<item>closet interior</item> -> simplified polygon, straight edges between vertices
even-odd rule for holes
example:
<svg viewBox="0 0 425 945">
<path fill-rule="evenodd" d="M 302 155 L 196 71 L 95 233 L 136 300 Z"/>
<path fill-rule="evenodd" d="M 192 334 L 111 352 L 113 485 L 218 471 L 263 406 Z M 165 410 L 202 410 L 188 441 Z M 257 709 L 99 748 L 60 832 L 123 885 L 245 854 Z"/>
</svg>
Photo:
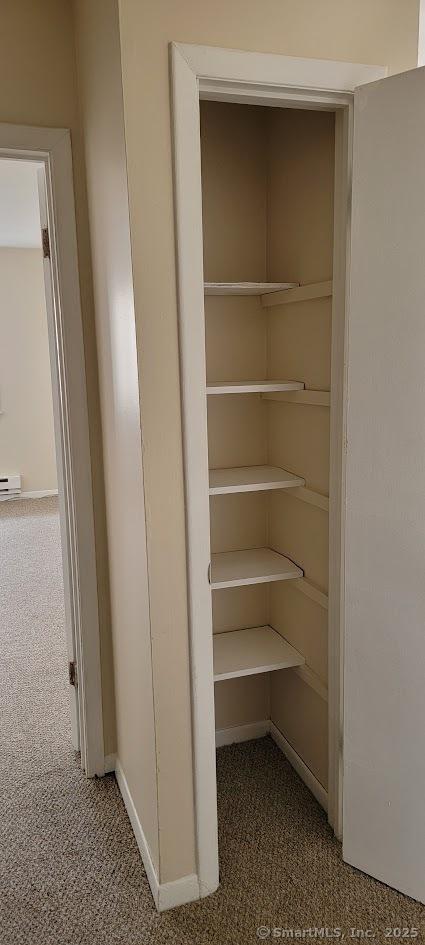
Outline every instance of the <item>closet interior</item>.
<svg viewBox="0 0 425 945">
<path fill-rule="evenodd" d="M 332 291 L 334 165 L 334 116 L 333 112 L 201 101 L 201 138 L 209 470 L 210 482 L 211 565 L 216 729 L 220 731 L 270 721 L 326 790 L 328 774 L 327 632 L 328 568 L 329 439 Z"/>
</svg>

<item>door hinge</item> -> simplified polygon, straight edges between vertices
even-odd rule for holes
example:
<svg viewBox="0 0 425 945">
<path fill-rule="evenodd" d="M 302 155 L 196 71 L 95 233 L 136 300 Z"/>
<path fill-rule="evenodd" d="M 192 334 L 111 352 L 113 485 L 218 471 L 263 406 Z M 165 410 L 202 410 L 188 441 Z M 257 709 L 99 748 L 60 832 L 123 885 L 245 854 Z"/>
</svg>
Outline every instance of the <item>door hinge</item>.
<svg viewBox="0 0 425 945">
<path fill-rule="evenodd" d="M 211 583 L 211 561 L 208 566 L 208 579 L 210 585 Z"/>
<path fill-rule="evenodd" d="M 49 231 L 47 227 L 43 227 L 42 230 L 42 242 L 43 258 L 50 258 L 50 246 Z"/>
<path fill-rule="evenodd" d="M 77 666 L 75 661 L 70 661 L 68 666 L 69 674 L 69 685 L 76 687 L 77 685 Z"/>
</svg>

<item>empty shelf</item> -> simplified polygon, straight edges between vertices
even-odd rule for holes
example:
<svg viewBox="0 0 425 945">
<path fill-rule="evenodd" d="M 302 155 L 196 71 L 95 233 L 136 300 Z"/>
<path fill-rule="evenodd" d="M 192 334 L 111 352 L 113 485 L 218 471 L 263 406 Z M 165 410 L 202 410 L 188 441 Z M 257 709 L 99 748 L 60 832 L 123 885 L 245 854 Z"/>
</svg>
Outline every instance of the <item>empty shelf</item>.
<svg viewBox="0 0 425 945">
<path fill-rule="evenodd" d="M 253 381 L 223 381 L 211 382 L 207 384 L 207 395 L 246 393 L 259 393 L 278 392 L 299 391 L 304 389 L 304 383 L 296 381 L 251 380 Z"/>
<path fill-rule="evenodd" d="M 218 681 L 293 667 L 299 666 L 305 663 L 304 657 L 274 630 L 269 625 L 255 628 L 220 633 L 213 636 L 214 665 L 214 681 Z"/>
<path fill-rule="evenodd" d="M 246 282 L 230 283 L 204 282 L 204 289 L 205 295 L 264 295 L 270 293 L 291 289 L 297 286 L 297 283 L 264 283 Z"/>
<path fill-rule="evenodd" d="M 209 495 L 220 495 L 224 494 L 289 488 L 305 485 L 305 480 L 278 467 L 260 466 L 214 469 L 210 470 L 209 477 Z"/>
<path fill-rule="evenodd" d="M 260 548 L 246 550 L 213 554 L 211 562 L 211 589 L 225 588 L 299 578 L 303 577 L 303 571 L 288 558 L 268 548 Z"/>
</svg>

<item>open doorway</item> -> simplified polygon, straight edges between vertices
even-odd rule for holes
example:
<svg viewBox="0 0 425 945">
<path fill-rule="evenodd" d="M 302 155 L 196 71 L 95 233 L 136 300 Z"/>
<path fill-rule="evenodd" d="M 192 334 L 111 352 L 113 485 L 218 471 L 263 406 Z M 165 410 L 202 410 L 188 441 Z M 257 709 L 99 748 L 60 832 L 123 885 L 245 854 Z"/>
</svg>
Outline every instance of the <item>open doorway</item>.
<svg viewBox="0 0 425 945">
<path fill-rule="evenodd" d="M 77 752 L 80 748 L 78 716 L 75 689 L 68 686 L 66 633 L 69 623 L 66 619 L 59 514 L 59 505 L 52 390 L 37 176 L 43 166 L 34 161 L 1 160 L 0 166 L 0 330 L 2 341 L 0 352 L 0 509 L 2 612 L 0 645 L 6 677 L 2 692 L 8 696 L 2 712 L 2 729 L 9 745 L 13 745 L 18 727 L 19 745 L 25 757 L 43 754 L 47 745 L 53 758 L 59 758 L 73 746 Z"/>
<path fill-rule="evenodd" d="M 44 185 L 44 168 L 40 162 L 3 159 L 0 164 L 0 330 L 2 341 L 0 352 L 0 514 L 2 594 L 1 647 L 3 664 L 7 669 L 7 705 L 3 714 L 3 732 L 13 744 L 15 725 L 18 718 L 20 745 L 25 754 L 43 752 L 48 744 L 52 757 L 59 757 L 73 746 L 76 753 L 81 749 L 76 687 L 69 685 L 70 664 L 74 666 L 73 642 L 70 621 L 65 609 L 64 578 L 66 559 L 61 543 L 58 484 L 46 293 L 43 264 L 43 243 L 38 189 Z"/>
<path fill-rule="evenodd" d="M 68 131 L 0 125 L 0 186 L 3 194 L 0 205 L 0 241 L 2 345 L 0 368 L 0 441 L 2 590 L 4 641 L 11 695 L 16 701 L 16 715 L 26 719 L 18 736 L 24 741 L 39 732 L 41 750 L 52 751 L 47 733 L 62 734 L 63 746 L 78 753 L 78 761 L 88 776 L 105 774 L 103 739 L 97 587 L 87 401 L 76 243 L 71 153 Z M 24 755 L 31 747 L 22 745 Z"/>
</svg>

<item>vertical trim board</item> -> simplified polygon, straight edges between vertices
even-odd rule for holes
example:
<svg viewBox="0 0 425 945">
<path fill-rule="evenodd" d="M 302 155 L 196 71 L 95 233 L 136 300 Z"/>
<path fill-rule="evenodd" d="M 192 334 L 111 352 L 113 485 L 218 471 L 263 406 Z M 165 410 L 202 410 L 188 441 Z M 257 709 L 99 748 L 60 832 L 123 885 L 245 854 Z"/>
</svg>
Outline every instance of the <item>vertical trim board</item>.
<svg viewBox="0 0 425 945">
<path fill-rule="evenodd" d="M 349 310 L 352 145 L 353 125 L 353 104 L 348 109 L 335 115 L 335 188 L 331 368 L 329 519 L 329 584 L 328 607 L 329 613 L 328 634 L 329 766 L 329 821 L 338 838 L 342 836 L 343 754 L 342 750 L 344 663 L 345 605 L 345 562 L 344 558 L 346 503 L 346 449 L 347 384 L 348 342 L 347 331 Z"/>
<path fill-rule="evenodd" d="M 195 807 L 197 845 L 197 867 L 202 895 L 208 895 L 218 887 L 218 836 L 215 763 L 212 610 L 211 589 L 209 581 L 210 555 L 209 492 L 205 348 L 204 335 L 204 290 L 199 95 L 197 80 L 178 48 L 171 44 L 171 59 L 173 98 L 174 166 L 178 276 L 178 295 L 186 504 L 188 589 L 194 757 Z"/>
</svg>

